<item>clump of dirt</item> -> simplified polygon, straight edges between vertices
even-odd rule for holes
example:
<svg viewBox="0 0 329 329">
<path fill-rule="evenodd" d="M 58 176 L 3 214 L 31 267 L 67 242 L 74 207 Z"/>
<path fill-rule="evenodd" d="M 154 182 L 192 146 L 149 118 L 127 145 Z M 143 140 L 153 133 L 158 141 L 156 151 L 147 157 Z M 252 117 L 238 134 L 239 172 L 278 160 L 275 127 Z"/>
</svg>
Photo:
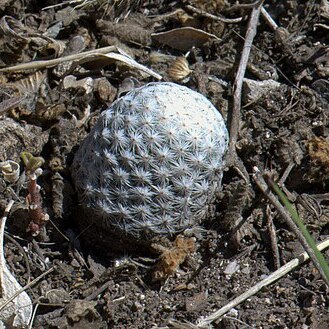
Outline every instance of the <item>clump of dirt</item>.
<svg viewBox="0 0 329 329">
<path fill-rule="evenodd" d="M 224 174 L 222 191 L 218 195 L 216 219 L 173 239 L 157 241 L 157 250 L 118 251 L 108 232 L 99 232 L 99 239 L 92 237 L 87 228 L 81 232 L 77 223 L 80 219 L 76 193 L 71 180 L 70 169 L 75 152 L 102 112 L 116 99 L 132 89 L 158 79 L 179 83 L 198 91 L 210 99 L 229 123 L 231 118 L 235 77 L 251 10 L 250 2 L 220 1 L 175 1 L 150 0 L 65 2 L 57 6 L 52 2 L 3 0 L 0 10 L 0 161 L 13 160 L 21 164 L 21 175 L 17 182 L 9 182 L 0 174 L 0 200 L 1 214 L 10 200 L 16 201 L 8 218 L 5 257 L 9 268 L 23 287 L 51 268 L 49 273 L 27 290 L 37 308 L 33 328 L 174 328 L 173 320 L 197 323 L 298 255 L 302 250 L 295 237 L 252 180 L 248 182 L 239 168 L 228 167 Z M 329 105 L 327 33 L 329 22 L 329 9 L 326 1 L 267 1 L 262 5 L 278 26 L 273 29 L 262 15 L 248 61 L 236 148 L 244 168 L 251 175 L 255 166 L 270 173 L 294 204 L 315 239 L 320 242 L 329 235 L 328 171 L 328 109 Z M 214 328 L 329 328 L 328 288 L 309 262 L 234 308 L 228 314 L 212 324 Z M 45 226 L 46 234 L 34 236 L 27 231 L 31 210 L 26 201 L 28 175 L 20 158 L 21 152 L 28 152 L 45 160 L 42 174 L 37 178 L 43 207 L 50 219 Z M 97 245 L 105 234 L 109 245 Z M 277 252 L 273 248 L 273 231 L 275 231 Z"/>
</svg>

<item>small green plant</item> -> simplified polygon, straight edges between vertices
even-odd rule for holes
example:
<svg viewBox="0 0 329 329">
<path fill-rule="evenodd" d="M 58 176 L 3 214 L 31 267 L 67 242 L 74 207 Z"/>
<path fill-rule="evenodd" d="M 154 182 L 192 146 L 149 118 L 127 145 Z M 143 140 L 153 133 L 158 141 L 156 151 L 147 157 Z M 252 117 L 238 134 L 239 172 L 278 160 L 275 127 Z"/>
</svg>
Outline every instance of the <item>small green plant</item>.
<svg viewBox="0 0 329 329">
<path fill-rule="evenodd" d="M 24 163 L 26 170 L 27 171 L 31 173 L 35 172 L 35 171 L 43 165 L 45 161 L 42 157 L 35 157 L 30 153 L 25 151 L 21 153 L 21 157 Z"/>
</svg>

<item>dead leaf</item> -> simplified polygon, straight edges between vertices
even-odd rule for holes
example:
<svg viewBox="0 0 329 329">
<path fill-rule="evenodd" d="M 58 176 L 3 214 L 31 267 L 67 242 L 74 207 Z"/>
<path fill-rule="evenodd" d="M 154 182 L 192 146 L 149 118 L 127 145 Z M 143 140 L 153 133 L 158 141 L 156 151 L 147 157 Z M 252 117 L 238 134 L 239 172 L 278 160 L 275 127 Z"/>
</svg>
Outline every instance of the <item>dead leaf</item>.
<svg viewBox="0 0 329 329">
<path fill-rule="evenodd" d="M 18 106 L 25 98 L 25 96 L 12 96 L 8 99 L 4 100 L 0 102 L 0 115 Z"/>
<path fill-rule="evenodd" d="M 152 39 L 158 42 L 169 46 L 172 48 L 183 51 L 187 51 L 194 47 L 200 47 L 205 43 L 212 39 L 221 40 L 216 36 L 206 32 L 202 30 L 189 27 L 182 27 L 184 28 L 179 28 L 164 32 L 158 33 L 154 33 L 151 35 Z"/>
<path fill-rule="evenodd" d="M 9 16 L 3 16 L 0 21 L 0 29 L 4 35 L 16 41 L 23 41 L 28 42 L 28 38 L 25 36 L 26 30 L 26 29 L 22 23 L 14 18 Z"/>
<path fill-rule="evenodd" d="M 37 94 L 39 90 L 41 85 L 44 81 L 46 79 L 46 75 L 45 73 L 41 71 L 37 71 L 27 77 L 17 81 L 15 83 L 7 84 L 9 85 L 16 86 L 22 94 L 30 93 L 31 94 Z"/>
<path fill-rule="evenodd" d="M 94 321 L 100 318 L 100 316 L 98 312 L 95 307 L 98 303 L 96 301 L 78 300 L 72 300 L 66 307 L 67 318 L 72 321 L 77 323 L 85 318 L 91 319 Z"/>
<path fill-rule="evenodd" d="M 19 293 L 22 288 L 6 266 L 3 247 L 4 234 L 4 230 L 7 217 L 5 216 L 8 214 L 13 203 L 13 200 L 6 208 L 4 217 L 1 219 L 0 228 L 0 327 L 4 325 L 4 328 L 21 328 L 29 325 L 32 315 L 33 308 L 31 299 L 25 291 Z M 18 293 L 19 295 L 12 299 L 13 296 Z"/>
<path fill-rule="evenodd" d="M 21 152 L 26 151 L 35 154 L 40 154 L 42 149 L 47 142 L 48 141 L 49 133 L 48 131 L 42 131 L 42 128 L 34 125 L 26 124 L 21 124 L 10 118 L 5 118 L 1 120 L 0 131 L 0 141 L 3 141 L 0 144 L 0 162 L 6 161 L 9 159 L 20 163 L 20 156 Z"/>
<path fill-rule="evenodd" d="M 178 235 L 175 240 L 173 244 L 174 245 L 169 248 L 156 244 L 152 244 L 152 248 L 155 250 L 161 251 L 159 262 L 156 264 L 154 272 L 152 274 L 152 281 L 160 281 L 164 282 L 169 276 L 173 274 L 186 259 L 190 254 L 194 252 L 196 247 L 195 242 L 195 238 L 184 237 L 183 235 Z"/>
<path fill-rule="evenodd" d="M 139 70 L 159 80 L 163 79 L 160 75 L 152 70 L 141 64 L 140 64 L 128 55 L 118 48 L 119 53 L 111 52 L 106 54 L 96 53 L 88 55 L 78 60 L 73 62 L 69 71 L 71 72 L 78 66 L 82 65 L 86 68 L 93 70 L 101 69 L 103 67 L 113 63 L 118 63 L 126 65 L 127 67 Z"/>
<path fill-rule="evenodd" d="M 7 38 L 9 40 L 13 40 L 18 43 L 23 45 L 32 43 L 39 48 L 40 53 L 48 53 L 50 50 L 55 53 L 56 56 L 60 56 L 64 51 L 66 46 L 63 42 L 42 34 L 37 30 L 24 25 L 22 22 L 10 16 L 3 16 L 0 20 L 0 29 Z"/>
<path fill-rule="evenodd" d="M 329 140 L 324 137 L 315 137 L 311 139 L 307 142 L 308 153 L 310 160 L 310 169 L 308 175 L 307 173 L 307 178 L 310 182 L 314 181 L 325 182 L 329 177 Z"/>
</svg>

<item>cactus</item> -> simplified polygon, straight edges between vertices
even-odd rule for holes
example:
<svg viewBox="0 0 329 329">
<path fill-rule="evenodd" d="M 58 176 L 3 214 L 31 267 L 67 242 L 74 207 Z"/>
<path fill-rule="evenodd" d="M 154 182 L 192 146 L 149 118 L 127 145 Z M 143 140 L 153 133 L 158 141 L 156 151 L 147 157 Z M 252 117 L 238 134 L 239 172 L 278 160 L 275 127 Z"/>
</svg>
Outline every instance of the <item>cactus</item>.
<svg viewBox="0 0 329 329">
<path fill-rule="evenodd" d="M 151 83 L 130 92 L 113 103 L 111 107 L 102 113 L 97 122 L 76 153 L 71 170 L 73 179 L 78 192 L 79 200 L 82 206 L 93 211 L 95 224 L 139 240 L 160 235 L 171 236 L 200 223 L 210 214 L 216 192 L 220 189 L 226 149 L 228 141 L 228 133 L 221 115 L 211 103 L 202 95 L 185 87 L 172 83 Z"/>
</svg>

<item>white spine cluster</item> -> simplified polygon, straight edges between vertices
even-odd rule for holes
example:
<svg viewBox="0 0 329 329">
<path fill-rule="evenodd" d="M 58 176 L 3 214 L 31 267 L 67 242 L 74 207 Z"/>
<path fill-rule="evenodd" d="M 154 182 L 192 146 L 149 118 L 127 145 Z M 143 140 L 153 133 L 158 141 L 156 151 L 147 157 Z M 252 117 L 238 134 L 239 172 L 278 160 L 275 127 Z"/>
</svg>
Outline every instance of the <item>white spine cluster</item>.
<svg viewBox="0 0 329 329">
<path fill-rule="evenodd" d="M 72 175 L 79 194 L 80 202 L 83 206 L 94 210 L 96 224 L 103 225 L 138 239 L 159 235 L 172 235 L 201 222 L 208 214 L 209 206 L 214 200 L 216 191 L 220 188 L 224 162 L 223 158 L 227 148 L 228 134 L 222 117 L 213 105 L 202 95 L 185 87 L 170 83 L 152 83 L 135 90 L 114 102 L 112 106 L 102 114 L 98 121 L 77 152 L 72 167 Z"/>
</svg>

